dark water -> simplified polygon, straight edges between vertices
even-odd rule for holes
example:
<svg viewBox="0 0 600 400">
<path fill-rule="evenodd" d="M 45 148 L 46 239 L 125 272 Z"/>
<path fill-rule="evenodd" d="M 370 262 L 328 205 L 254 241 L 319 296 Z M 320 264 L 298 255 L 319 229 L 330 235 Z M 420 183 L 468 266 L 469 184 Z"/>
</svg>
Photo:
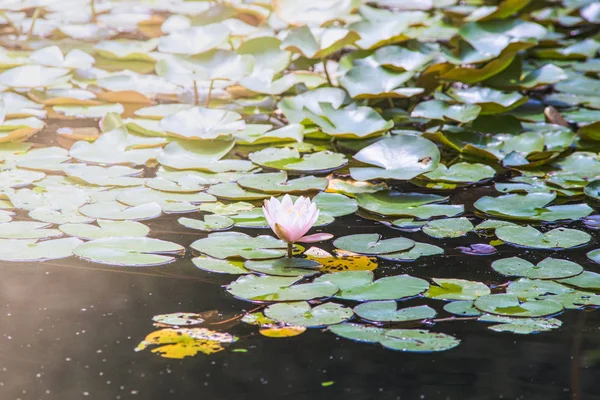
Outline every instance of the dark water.
<svg viewBox="0 0 600 400">
<path fill-rule="evenodd" d="M 42 263 L 3 263 L 0 267 L 0 400 L 46 399 L 59 400 L 84 399 L 281 399 L 600 399 L 597 387 L 600 370 L 600 312 L 569 311 L 558 317 L 565 323 L 561 329 L 536 335 L 517 335 L 489 331 L 486 324 L 473 321 L 440 322 L 430 329 L 452 334 L 462 340 L 461 345 L 450 351 L 431 354 L 412 354 L 389 351 L 377 345 L 355 343 L 320 330 L 309 330 L 298 337 L 277 339 L 261 337 L 255 327 L 236 322 L 222 327 L 242 338 L 221 353 L 176 360 L 162 358 L 148 351 L 134 352 L 136 345 L 153 329 L 151 317 L 162 313 L 219 310 L 224 320 L 251 308 L 252 304 L 234 299 L 221 287 L 236 277 L 210 274 L 195 269 L 188 254 L 174 264 L 150 268 L 111 268 L 85 262 L 74 258 Z M 425 277 L 457 277 L 484 281 L 489 284 L 505 282 L 489 268 L 492 259 L 527 253 L 527 250 L 501 246 L 501 254 L 490 257 L 465 256 L 453 250 L 455 245 L 486 241 L 471 234 L 466 240 L 449 240 L 443 243 L 447 255 L 420 259 L 413 263 L 381 263 L 377 275 L 404 273 Z M 423 233 L 404 233 L 352 216 L 336 219 L 336 225 L 326 230 L 340 234 L 377 231 L 389 238 L 400 234 L 418 240 L 428 240 Z M 173 223 L 176 215 L 149 221 L 153 236 L 187 245 L 199 237 Z M 598 269 L 583 256 L 588 248 L 561 253 L 592 270 Z M 488 190 L 484 188 L 459 191 L 452 202 L 470 201 Z M 553 252 L 529 252 L 528 260 L 541 259 Z M 442 302 L 428 301 L 440 311 Z M 410 300 L 407 305 L 428 302 L 423 300 Z M 322 382 L 334 381 L 334 385 L 323 387 Z M 262 230 L 245 230 L 252 233 L 268 233 Z M 248 349 L 245 353 L 230 351 L 234 349 Z"/>
</svg>

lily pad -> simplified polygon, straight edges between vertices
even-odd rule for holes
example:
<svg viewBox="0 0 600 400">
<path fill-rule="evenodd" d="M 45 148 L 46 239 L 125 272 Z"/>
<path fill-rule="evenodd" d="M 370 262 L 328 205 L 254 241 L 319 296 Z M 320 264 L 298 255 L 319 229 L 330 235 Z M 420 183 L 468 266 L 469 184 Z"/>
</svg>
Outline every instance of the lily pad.
<svg viewBox="0 0 600 400">
<path fill-rule="evenodd" d="M 227 291 L 232 295 L 236 297 L 252 301 L 273 301 L 277 302 L 304 301 L 332 296 L 339 291 L 338 287 L 328 282 L 318 282 L 294 285 L 298 281 L 298 277 L 282 277 L 266 276 L 258 277 L 254 275 L 243 275 L 227 287 Z"/>
<path fill-rule="evenodd" d="M 350 171 L 353 179 L 360 180 L 368 180 L 376 178 L 406 180 L 435 169 L 439 163 L 440 155 L 438 148 L 429 140 L 416 136 L 399 135 L 395 137 L 384 139 L 364 148 L 354 155 L 355 159 L 363 163 L 375 166 L 368 168 L 351 168 Z"/>
<path fill-rule="evenodd" d="M 432 237 L 437 238 L 455 238 L 467 235 L 470 232 L 474 230 L 474 226 L 468 219 L 463 217 L 464 218 L 450 218 L 430 221 L 422 227 L 423 232 Z"/>
<path fill-rule="evenodd" d="M 262 167 L 287 171 L 294 173 L 322 173 L 331 171 L 346 165 L 347 159 L 343 154 L 326 151 L 301 155 L 296 149 L 290 148 L 268 148 L 249 154 L 249 159 L 256 164 Z"/>
<path fill-rule="evenodd" d="M 244 267 L 249 270 L 267 275 L 278 276 L 292 276 L 296 277 L 309 276 L 317 274 L 321 266 L 319 262 L 310 259 L 294 258 L 282 258 L 273 260 L 255 261 L 249 260 L 245 262 Z"/>
<path fill-rule="evenodd" d="M 283 257 L 286 253 L 287 246 L 285 242 L 266 235 L 254 237 L 238 232 L 219 232 L 210 234 L 206 238 L 197 240 L 190 245 L 193 249 L 212 257 L 220 259 L 231 258 L 256 259 L 269 259 Z"/>
<path fill-rule="evenodd" d="M 97 222 L 98 226 L 82 223 L 73 223 L 60 225 L 59 230 L 70 236 L 76 237 L 87 240 L 91 240 L 116 236 L 139 237 L 144 237 L 148 235 L 150 231 L 150 228 L 143 224 L 135 221 L 116 221 L 99 219 Z"/>
<path fill-rule="evenodd" d="M 558 250 L 580 246 L 586 244 L 591 240 L 591 236 L 585 232 L 573 229 L 563 228 L 556 228 L 544 233 L 540 232 L 536 228 L 529 226 L 506 226 L 496 229 L 496 236 L 504 242 L 523 247 L 543 249 L 553 249 Z"/>
<path fill-rule="evenodd" d="M 481 297 L 476 300 L 474 304 L 480 310 L 492 314 L 516 317 L 540 317 L 559 313 L 563 310 L 563 306 L 558 302 L 551 300 L 537 300 L 522 302 L 515 296 L 510 294 L 494 294 Z"/>
<path fill-rule="evenodd" d="M 436 315 L 436 311 L 428 306 L 419 306 L 397 309 L 397 303 L 394 301 L 378 301 L 376 302 L 367 302 L 360 304 L 354 308 L 354 313 L 365 320 L 380 322 L 400 322 L 415 321 L 434 318 Z"/>
<path fill-rule="evenodd" d="M 359 234 L 355 235 L 345 236 L 335 240 L 333 244 L 338 248 L 356 253 L 368 255 L 377 255 L 393 253 L 410 249 L 415 246 L 415 242 L 409 239 L 400 237 L 382 240 L 380 234 Z"/>
<path fill-rule="evenodd" d="M 184 252 L 184 248 L 178 244 L 157 239 L 142 237 L 113 237 L 92 240 L 76 248 L 74 254 L 86 260 L 93 262 L 118 266 L 129 266 L 138 267 L 158 265 L 169 263 L 176 259 L 173 255 Z"/>
<path fill-rule="evenodd" d="M 491 292 L 489 288 L 481 282 L 471 281 L 459 279 L 432 278 L 436 286 L 431 285 L 429 289 L 425 294 L 425 296 L 430 298 L 442 300 L 474 300 L 482 296 L 489 295 Z"/>
<path fill-rule="evenodd" d="M 326 189 L 327 185 L 327 179 L 311 176 L 307 176 L 295 179 L 289 180 L 285 172 L 270 173 L 250 175 L 242 178 L 237 182 L 239 186 L 247 190 L 253 191 L 264 192 L 272 194 L 287 193 L 301 193 L 309 191 L 321 191 Z"/>
<path fill-rule="evenodd" d="M 453 217 L 464 212 L 464 206 L 458 205 L 434 204 L 447 200 L 447 197 L 432 194 L 410 193 L 391 191 L 381 191 L 374 193 L 362 193 L 357 195 L 356 199 L 360 207 L 368 211 L 378 214 L 388 216 L 411 216 L 423 219 L 428 219 L 437 216 L 442 216 Z"/>
<path fill-rule="evenodd" d="M 188 228 L 193 229 L 212 232 L 213 231 L 227 230 L 235 224 L 235 221 L 225 216 L 215 215 L 207 215 L 204 217 L 204 221 L 183 217 L 178 219 L 178 222 L 182 225 Z"/>
<path fill-rule="evenodd" d="M 279 303 L 271 305 L 265 309 L 264 314 L 268 317 L 284 323 L 296 326 L 304 326 L 313 328 L 336 324 L 344 322 L 353 316 L 352 309 L 343 306 L 339 304 L 328 302 L 311 308 L 310 304 L 303 301 L 301 302 L 283 303 Z"/>
<path fill-rule="evenodd" d="M 444 310 L 450 313 L 455 315 L 468 317 L 473 316 L 478 316 L 482 314 L 478 309 L 474 307 L 473 301 L 467 301 L 453 301 L 448 303 L 444 306 Z"/>
<path fill-rule="evenodd" d="M 379 343 L 389 349 L 410 352 L 425 352 L 446 351 L 459 345 L 460 341 L 452 336 L 440 333 L 435 333 L 424 330 L 408 329 L 388 329 L 378 328 L 352 323 L 344 323 L 329 327 L 330 331 L 339 336 L 360 342 L 375 343 Z"/>
<path fill-rule="evenodd" d="M 324 275 L 315 279 L 315 283 L 322 283 L 327 282 L 339 287 L 340 292 L 335 296 L 342 299 L 362 301 L 381 300 L 393 300 L 406 298 L 415 296 L 427 290 L 429 285 L 425 280 L 407 275 L 399 275 L 382 278 L 374 281 L 374 277 L 372 271 L 348 271 Z"/>
<path fill-rule="evenodd" d="M 193 264 L 198 268 L 205 271 L 214 273 L 238 275 L 245 274 L 250 272 L 243 265 L 243 261 L 228 260 L 224 260 L 208 257 L 201 256 L 203 257 L 194 257 L 192 260 Z"/>
<path fill-rule="evenodd" d="M 506 276 L 518 276 L 533 279 L 556 279 L 572 277 L 582 273 L 584 269 L 580 265 L 571 261 L 547 257 L 536 265 L 518 257 L 512 257 L 493 261 L 492 268 L 497 272 Z"/>
</svg>

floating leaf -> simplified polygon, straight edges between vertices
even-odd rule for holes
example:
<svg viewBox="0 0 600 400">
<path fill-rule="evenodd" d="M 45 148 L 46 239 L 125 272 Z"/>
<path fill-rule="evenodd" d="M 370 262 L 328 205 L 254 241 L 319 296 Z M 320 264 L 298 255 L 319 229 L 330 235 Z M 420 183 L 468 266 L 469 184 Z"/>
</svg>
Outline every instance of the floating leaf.
<svg viewBox="0 0 600 400">
<path fill-rule="evenodd" d="M 350 251 L 356 253 L 370 255 L 376 255 L 393 253 L 410 249 L 415 246 L 415 242 L 409 239 L 403 238 L 394 238 L 382 240 L 380 234 L 358 234 L 339 238 L 334 241 L 334 246 L 343 250 Z"/>
<path fill-rule="evenodd" d="M 213 231 L 227 230 L 235 224 L 235 221 L 225 216 L 217 215 L 207 215 L 204 217 L 204 221 L 183 217 L 178 219 L 178 222 L 182 225 L 188 228 L 193 229 L 212 232 Z"/>
<path fill-rule="evenodd" d="M 334 333 L 339 336 L 357 341 L 373 343 L 379 343 L 389 349 L 410 352 L 428 352 L 448 350 L 457 346 L 461 342 L 448 334 L 435 333 L 424 330 L 408 329 L 386 329 L 370 327 L 363 325 L 346 323 L 331 326 L 329 329 Z"/>
<path fill-rule="evenodd" d="M 248 154 L 251 161 L 265 168 L 277 169 L 297 173 L 322 173 L 331 171 L 339 168 L 343 166 L 348 162 L 344 155 L 327 151 L 301 155 L 296 149 L 288 148 L 268 148 Z"/>
<path fill-rule="evenodd" d="M 251 272 L 244 268 L 244 263 L 241 261 L 224 260 L 208 257 L 194 257 L 192 260 L 193 264 L 198 268 L 208 272 L 218 273 L 225 274 L 232 274 L 236 275 L 245 274 Z"/>
<path fill-rule="evenodd" d="M 204 320 L 200 314 L 194 313 L 173 313 L 169 314 L 156 315 L 151 319 L 156 323 L 175 326 L 186 326 L 202 324 Z"/>
<path fill-rule="evenodd" d="M 260 261 L 253 261 L 249 260 L 245 262 L 244 267 L 249 270 L 267 275 L 278 276 L 291 276 L 295 277 L 310 276 L 317 273 L 321 266 L 319 262 L 313 260 L 298 258 L 280 258 L 280 259 Z"/>
<path fill-rule="evenodd" d="M 354 308 L 354 313 L 365 320 L 380 322 L 400 322 L 415 321 L 434 318 L 436 315 L 436 311 L 428 306 L 419 306 L 397 309 L 397 303 L 394 301 L 378 301 L 376 302 L 368 302 L 360 304 Z"/>
<path fill-rule="evenodd" d="M 244 275 L 233 282 L 227 287 L 227 291 L 231 294 L 236 297 L 253 301 L 303 301 L 332 296 L 339 291 L 338 287 L 328 282 L 318 282 L 294 285 L 299 277 L 280 277 L 268 276 L 258 277 L 254 275 Z"/>
<path fill-rule="evenodd" d="M 348 271 L 324 275 L 315 279 L 314 283 L 329 283 L 339 287 L 340 292 L 335 296 L 342 299 L 362 301 L 379 300 L 395 300 L 415 296 L 425 291 L 430 286 L 425 280 L 406 275 L 399 275 L 382 278 L 374 281 L 374 277 L 372 271 Z"/>
<path fill-rule="evenodd" d="M 500 324 L 490 326 L 487 328 L 499 332 L 508 332 L 518 334 L 533 334 L 550 331 L 554 329 L 559 329 L 562 325 L 562 321 L 554 318 L 515 318 L 492 315 L 484 315 L 478 319 L 478 321 L 496 323 Z"/>
<path fill-rule="evenodd" d="M 507 226 L 496 229 L 496 236 L 502 241 L 516 245 L 530 248 L 549 249 L 554 249 L 558 250 L 563 249 L 580 246 L 587 243 L 591 240 L 591 236 L 584 232 L 577 230 L 565 228 L 556 228 L 547 232 L 543 233 L 530 226 Z"/>
<path fill-rule="evenodd" d="M 289 180 L 285 172 L 270 173 L 250 175 L 242 178 L 237 182 L 239 186 L 247 190 L 277 194 L 282 193 L 300 193 L 308 191 L 323 191 L 327 186 L 327 180 L 324 178 L 320 178 L 312 176 L 307 176 L 291 180 Z"/>
<path fill-rule="evenodd" d="M 444 310 L 452 314 L 469 317 L 472 316 L 478 316 L 482 314 L 478 309 L 474 307 L 473 301 L 453 301 L 448 303 L 444 306 Z"/>
<path fill-rule="evenodd" d="M 426 297 L 443 300 L 474 300 L 482 296 L 488 295 L 491 293 L 489 288 L 484 284 L 480 282 L 464 280 L 462 279 L 454 279 L 432 278 L 432 279 L 437 286 L 430 286 L 429 290 L 425 293 Z"/>
<path fill-rule="evenodd" d="M 431 194 L 409 193 L 390 191 L 382 191 L 374 193 L 368 193 L 358 194 L 356 197 L 358 204 L 361 208 L 374 213 L 387 216 L 413 216 L 422 219 L 428 219 L 437 216 L 441 216 L 454 217 L 464 211 L 464 206 L 460 205 L 455 205 L 433 204 L 447 200 L 447 197 Z"/>
<path fill-rule="evenodd" d="M 411 179 L 420 174 L 428 172 L 436 168 L 440 159 L 439 149 L 431 141 L 416 136 L 401 135 L 391 138 L 384 139 L 364 148 L 354 155 L 355 159 L 363 163 L 375 166 L 368 168 L 350 168 L 353 179 L 360 180 L 368 180 L 377 178 L 406 180 Z"/>
<path fill-rule="evenodd" d="M 75 238 L 62 238 L 38 242 L 36 239 L 0 239 L 0 260 L 5 261 L 23 262 L 28 261 L 41 261 L 65 258 L 71 256 L 74 250 L 84 242 L 79 239 Z"/>
<path fill-rule="evenodd" d="M 107 238 L 116 236 L 139 237 L 144 237 L 148 235 L 150 231 L 150 228 L 141 223 L 133 221 L 115 221 L 98 219 L 97 222 L 98 226 L 82 223 L 72 223 L 60 225 L 59 230 L 68 235 L 87 240 L 91 240 L 103 238 Z"/>
<path fill-rule="evenodd" d="M 479 297 L 474 304 L 479 310 L 493 314 L 508 316 L 525 317 L 538 317 L 556 314 L 563 310 L 563 306 L 558 302 L 551 300 L 537 300 L 522 302 L 515 296 L 510 294 L 495 294 Z"/>
<path fill-rule="evenodd" d="M 465 217 L 461 218 L 452 218 L 429 221 L 428 223 L 423 226 L 422 231 L 431 236 L 437 238 L 455 238 L 464 236 L 475 228 L 472 223 Z"/>
<path fill-rule="evenodd" d="M 142 237 L 112 237 L 96 239 L 79 246 L 75 249 L 74 254 L 86 260 L 98 263 L 120 266 L 148 266 L 165 264 L 175 260 L 174 254 L 182 253 L 185 249 L 178 244 L 157 239 Z"/>
<path fill-rule="evenodd" d="M 280 303 L 271 305 L 265 309 L 264 313 L 268 317 L 284 323 L 297 326 L 316 327 L 321 327 L 341 323 L 352 317 L 353 313 L 351 309 L 335 303 L 328 302 L 311 308 L 307 302 L 294 302 L 290 303 Z"/>
<path fill-rule="evenodd" d="M 190 245 L 193 249 L 212 257 L 222 259 L 234 257 L 238 257 L 246 259 L 267 259 L 283 257 L 286 253 L 287 245 L 282 241 L 266 235 L 254 237 L 241 233 L 235 232 L 210 233 L 207 238 L 197 240 Z"/>
<path fill-rule="evenodd" d="M 566 260 L 557 259 L 549 257 L 535 265 L 519 257 L 512 257 L 494 261 L 491 266 L 495 271 L 503 275 L 510 276 L 519 276 L 534 279 L 555 279 L 572 277 L 583 273 L 583 268 L 579 264 Z"/>
</svg>

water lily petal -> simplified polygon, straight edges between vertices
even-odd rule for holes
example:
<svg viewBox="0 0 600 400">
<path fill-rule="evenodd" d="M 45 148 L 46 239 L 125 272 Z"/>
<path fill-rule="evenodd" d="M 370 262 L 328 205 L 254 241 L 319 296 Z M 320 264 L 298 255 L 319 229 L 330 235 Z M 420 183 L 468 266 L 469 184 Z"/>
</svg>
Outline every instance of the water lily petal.
<svg viewBox="0 0 600 400">
<path fill-rule="evenodd" d="M 310 243 L 328 240 L 334 237 L 332 236 L 334 235 L 327 233 L 317 233 L 310 235 L 304 236 L 298 239 L 297 242 L 306 243 Z"/>
</svg>

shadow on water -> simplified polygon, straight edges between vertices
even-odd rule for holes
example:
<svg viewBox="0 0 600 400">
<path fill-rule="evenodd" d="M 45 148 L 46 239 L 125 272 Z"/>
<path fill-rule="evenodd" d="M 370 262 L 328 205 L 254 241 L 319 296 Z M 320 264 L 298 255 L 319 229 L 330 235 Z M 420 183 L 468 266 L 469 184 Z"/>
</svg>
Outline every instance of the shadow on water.
<svg viewBox="0 0 600 400">
<path fill-rule="evenodd" d="M 432 330 L 454 335 L 462 341 L 461 345 L 447 352 L 424 354 L 394 352 L 376 345 L 356 343 L 316 329 L 292 338 L 271 339 L 259 335 L 256 328 L 235 321 L 222 327 L 242 338 L 223 352 L 177 360 L 162 358 L 147 351 L 135 352 L 134 348 L 153 329 L 152 316 L 165 313 L 218 310 L 225 321 L 255 307 L 226 294 L 223 286 L 236 277 L 209 274 L 194 268 L 190 251 L 170 265 L 147 268 L 115 268 L 90 263 L 74 258 L 42 263 L 0 263 L 0 400 L 50 399 L 54 400 L 91 399 L 273 399 L 452 399 L 598 399 L 597 378 L 600 371 L 600 312 L 568 311 L 557 317 L 565 323 L 560 329 L 536 335 L 515 335 L 490 331 L 485 324 L 472 321 L 450 321 L 437 323 Z M 451 277 L 477 280 L 500 285 L 506 281 L 489 267 L 493 259 L 526 254 L 531 261 L 538 261 L 554 253 L 501 246 L 499 254 L 486 257 L 464 255 L 453 249 L 460 245 L 486 242 L 490 240 L 471 234 L 466 238 L 444 241 L 445 255 L 420 259 L 412 263 L 382 262 L 376 272 L 377 276 L 402 273 L 423 277 Z M 385 237 L 403 236 L 440 245 L 422 233 L 405 233 L 353 215 L 339 219 L 326 230 L 337 235 L 364 232 L 379 232 Z M 151 236 L 186 246 L 203 235 L 190 232 L 175 222 L 177 215 L 146 221 L 152 229 Z M 472 216 L 472 201 L 494 189 L 482 187 L 460 190 L 453 194 L 452 202 L 467 204 L 467 215 Z M 593 271 L 597 269 L 584 255 L 595 243 L 560 254 Z M 410 305 L 427 303 L 441 311 L 440 302 L 413 299 L 404 303 Z M 250 234 L 268 233 L 264 230 L 239 229 Z M 231 352 L 242 348 L 248 352 Z"/>
</svg>

